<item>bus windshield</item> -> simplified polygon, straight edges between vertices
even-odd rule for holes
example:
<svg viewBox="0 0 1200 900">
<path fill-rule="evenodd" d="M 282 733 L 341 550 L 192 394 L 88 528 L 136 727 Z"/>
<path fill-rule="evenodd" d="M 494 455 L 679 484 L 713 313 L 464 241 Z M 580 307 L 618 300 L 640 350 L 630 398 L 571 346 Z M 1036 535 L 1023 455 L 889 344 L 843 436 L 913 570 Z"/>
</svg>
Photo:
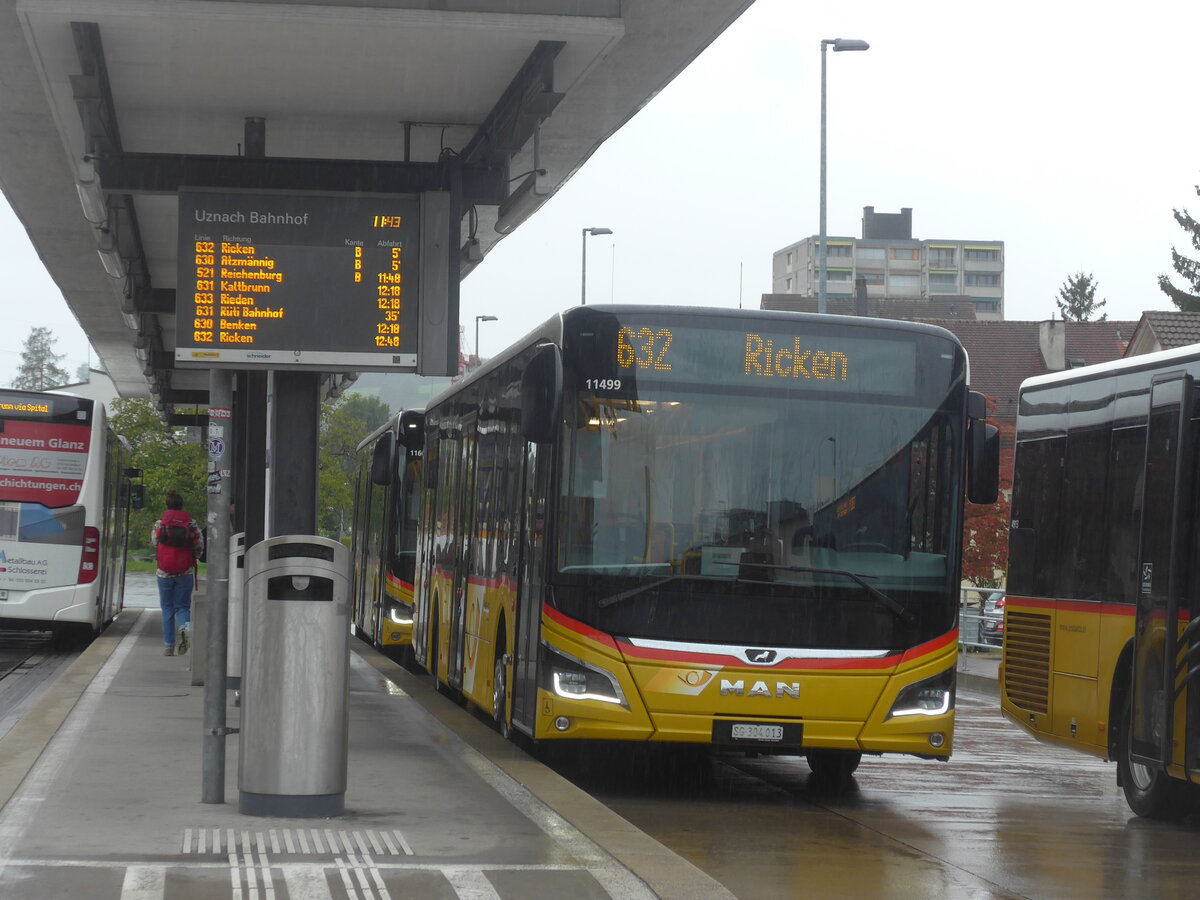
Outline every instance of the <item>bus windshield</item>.
<svg viewBox="0 0 1200 900">
<path fill-rule="evenodd" d="M 873 392 L 830 393 L 756 388 L 750 385 L 697 386 L 642 379 L 632 392 L 626 383 L 619 395 L 582 389 L 571 395 L 563 444 L 557 529 L 556 583 L 572 588 L 557 593 L 566 612 L 607 632 L 647 638 L 821 647 L 899 647 L 946 632 L 953 622 L 952 577 L 957 551 L 961 461 L 953 458 L 965 390 L 946 365 L 939 402 Z"/>
</svg>

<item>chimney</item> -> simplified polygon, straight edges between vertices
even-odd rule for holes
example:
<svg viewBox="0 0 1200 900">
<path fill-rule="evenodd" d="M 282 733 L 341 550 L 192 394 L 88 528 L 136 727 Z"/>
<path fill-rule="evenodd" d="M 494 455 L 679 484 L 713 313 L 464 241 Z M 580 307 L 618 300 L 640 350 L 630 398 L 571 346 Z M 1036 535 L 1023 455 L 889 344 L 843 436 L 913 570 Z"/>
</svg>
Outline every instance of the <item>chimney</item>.
<svg viewBox="0 0 1200 900">
<path fill-rule="evenodd" d="M 873 206 L 863 207 L 862 234 L 863 239 L 879 239 L 912 240 L 912 208 L 902 208 L 900 213 L 876 213 Z"/>
<path fill-rule="evenodd" d="M 1064 371 L 1066 367 L 1065 348 L 1065 321 L 1052 320 L 1039 323 L 1039 345 L 1041 354 L 1048 372 Z"/>
<path fill-rule="evenodd" d="M 866 277 L 860 275 L 855 278 L 856 288 L 854 314 L 860 317 L 865 317 L 869 315 L 869 308 L 866 283 Z"/>
</svg>

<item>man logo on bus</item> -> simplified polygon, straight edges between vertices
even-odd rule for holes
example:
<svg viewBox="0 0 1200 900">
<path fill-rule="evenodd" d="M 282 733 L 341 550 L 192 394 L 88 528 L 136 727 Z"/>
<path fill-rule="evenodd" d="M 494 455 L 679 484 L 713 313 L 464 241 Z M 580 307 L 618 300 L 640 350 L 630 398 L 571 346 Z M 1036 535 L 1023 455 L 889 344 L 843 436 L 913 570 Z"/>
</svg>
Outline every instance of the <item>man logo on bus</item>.
<svg viewBox="0 0 1200 900">
<path fill-rule="evenodd" d="M 769 698 L 773 696 L 780 699 L 787 697 L 793 699 L 799 699 L 800 693 L 800 682 L 776 682 L 774 695 L 765 681 L 755 681 L 748 690 L 743 679 L 732 681 L 722 678 L 719 692 L 721 696 L 731 695 L 735 696 L 764 697 Z"/>
<path fill-rule="evenodd" d="M 747 659 L 750 663 L 766 665 L 774 662 L 777 657 L 777 651 L 769 649 L 747 649 L 745 653 Z"/>
</svg>

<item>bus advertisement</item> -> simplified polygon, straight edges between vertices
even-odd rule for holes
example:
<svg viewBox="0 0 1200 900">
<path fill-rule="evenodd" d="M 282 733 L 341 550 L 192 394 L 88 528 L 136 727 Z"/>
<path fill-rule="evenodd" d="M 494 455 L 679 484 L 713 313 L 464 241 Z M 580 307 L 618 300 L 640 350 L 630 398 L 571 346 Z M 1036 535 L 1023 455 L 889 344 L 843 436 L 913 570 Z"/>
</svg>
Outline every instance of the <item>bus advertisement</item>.
<svg viewBox="0 0 1200 900">
<path fill-rule="evenodd" d="M 997 430 L 984 422 L 983 396 L 969 391 L 966 353 L 949 331 L 921 324 L 791 313 L 654 306 L 588 306 L 563 312 L 434 400 L 425 412 L 413 632 L 414 655 L 443 689 L 489 711 L 503 734 L 515 730 L 534 740 L 610 740 L 676 742 L 807 756 L 815 775 L 840 777 L 854 770 L 863 753 L 896 752 L 944 760 L 952 750 L 963 500 L 994 501 L 998 466 Z"/>
<path fill-rule="evenodd" d="M 107 428 L 103 406 L 91 400 L 64 394 L 7 390 L 0 393 L 0 627 L 96 634 L 121 610 L 130 495 L 124 443 Z"/>
<path fill-rule="evenodd" d="M 1133 812 L 1144 817 L 1171 817 L 1197 809 L 1200 796 L 1200 659 L 1200 548 L 1197 544 L 1195 481 L 1200 434 L 1196 381 L 1200 376 L 1200 352 L 1191 346 L 1028 379 L 1019 392 L 1003 655 L 1000 675 L 1002 713 L 1037 739 L 1117 761 L 1117 779 Z"/>
</svg>

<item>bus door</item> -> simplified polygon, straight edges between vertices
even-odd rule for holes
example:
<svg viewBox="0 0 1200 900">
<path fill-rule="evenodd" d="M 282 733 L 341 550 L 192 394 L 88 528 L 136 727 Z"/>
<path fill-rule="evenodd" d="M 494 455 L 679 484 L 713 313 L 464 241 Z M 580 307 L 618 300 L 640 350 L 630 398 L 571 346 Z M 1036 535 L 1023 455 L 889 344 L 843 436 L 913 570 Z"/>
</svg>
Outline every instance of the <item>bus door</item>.
<svg viewBox="0 0 1200 900">
<path fill-rule="evenodd" d="M 472 412 L 461 419 L 462 437 L 458 462 L 459 472 L 456 480 L 459 500 L 458 507 L 461 518 L 458 522 L 458 530 L 453 539 L 455 562 L 453 574 L 452 605 L 450 623 L 448 684 L 461 691 L 463 680 L 466 633 L 466 609 L 469 577 L 474 568 L 473 553 L 477 517 L 475 483 L 475 464 L 477 436 L 476 427 L 476 415 Z"/>
<path fill-rule="evenodd" d="M 1193 389 L 1192 377 L 1179 371 L 1154 378 L 1151 389 L 1144 476 L 1144 497 L 1139 559 L 1139 588 L 1136 610 L 1133 669 L 1131 751 L 1135 762 L 1158 768 L 1172 761 L 1179 621 L 1190 605 L 1182 595 L 1187 574 L 1188 539 L 1191 532 L 1192 444 L 1190 423 Z"/>
<path fill-rule="evenodd" d="M 518 587 L 515 631 L 511 718 L 514 726 L 528 734 L 533 734 L 537 713 L 537 664 L 539 652 L 543 583 L 542 579 L 548 497 L 554 496 L 549 462 L 552 457 L 549 446 L 542 450 L 539 464 L 539 444 L 521 442 L 524 449 L 521 474 L 521 527 L 519 531 Z"/>
</svg>

